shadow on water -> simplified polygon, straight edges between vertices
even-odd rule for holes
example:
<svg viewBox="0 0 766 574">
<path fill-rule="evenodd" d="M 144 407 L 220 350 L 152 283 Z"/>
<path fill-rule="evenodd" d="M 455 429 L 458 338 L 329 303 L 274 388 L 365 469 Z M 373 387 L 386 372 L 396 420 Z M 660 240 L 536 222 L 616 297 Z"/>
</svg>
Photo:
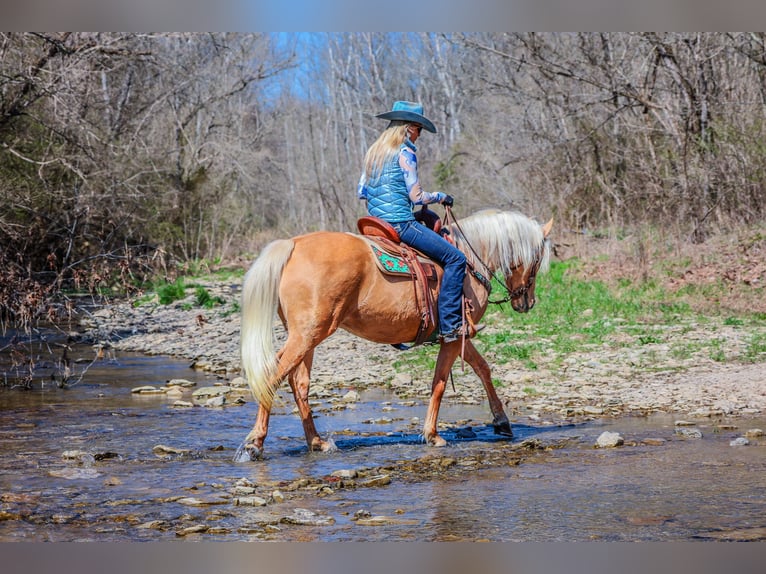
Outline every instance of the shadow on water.
<svg viewBox="0 0 766 574">
<path fill-rule="evenodd" d="M 581 425 L 570 423 L 569 424 L 551 425 L 540 427 L 518 424 L 512 424 L 513 437 L 496 434 L 492 425 L 460 427 L 442 430 L 439 434 L 453 446 L 474 442 L 490 444 L 495 443 L 509 443 L 513 441 L 521 441 L 526 439 L 562 429 L 573 429 Z M 425 441 L 422 434 L 398 432 L 392 432 L 377 436 L 362 436 L 345 439 L 333 439 L 335 449 L 342 451 L 352 451 L 365 448 L 374 447 L 413 445 L 425 446 Z M 310 451 L 304 446 L 282 450 L 282 454 L 290 456 L 306 455 Z"/>
<path fill-rule="evenodd" d="M 361 401 L 350 405 L 338 400 L 349 389 L 338 389 L 335 397 L 315 401 L 316 424 L 321 434 L 335 442 L 336 452 L 308 453 L 298 416 L 292 413 L 288 395 L 272 416 L 264 461 L 235 462 L 236 450 L 255 421 L 255 403 L 219 408 L 176 408 L 172 399 L 163 395 L 139 396 L 130 391 L 140 385 L 162 386 L 171 378 L 189 379 L 201 386 L 223 381 L 191 369 L 185 361 L 125 353 L 92 365 L 79 384 L 68 389 L 40 383 L 27 392 L 0 386 L 0 540 L 93 541 L 201 539 L 206 540 L 402 540 L 419 541 L 448 540 L 634 540 L 763 539 L 766 535 L 766 439 L 754 438 L 748 447 L 729 446 L 748 429 L 766 428 L 766 419 L 693 421 L 704 437 L 691 440 L 680 435 L 673 416 L 592 420 L 576 424 L 551 420 L 527 425 L 524 417 L 514 417 L 513 440 L 494 434 L 487 406 L 444 403 L 439 417 L 448 446 L 438 450 L 424 445 L 420 432 L 427 405 L 422 401 L 404 401 L 381 389 L 360 390 Z M 605 429 L 623 434 L 626 445 L 615 449 L 594 449 L 595 440 Z M 192 401 L 190 391 L 181 399 Z"/>
</svg>

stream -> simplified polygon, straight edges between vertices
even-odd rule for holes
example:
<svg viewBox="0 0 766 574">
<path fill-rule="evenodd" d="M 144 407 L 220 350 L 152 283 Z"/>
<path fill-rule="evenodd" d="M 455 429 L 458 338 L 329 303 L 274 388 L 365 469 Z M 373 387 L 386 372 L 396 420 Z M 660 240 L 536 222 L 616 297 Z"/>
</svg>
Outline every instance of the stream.
<svg viewBox="0 0 766 574">
<path fill-rule="evenodd" d="M 35 379 L 32 391 L 0 385 L 0 541 L 274 540 L 279 541 L 619 541 L 766 540 L 766 439 L 752 431 L 766 428 L 766 418 L 698 419 L 679 426 L 680 415 L 596 419 L 576 424 L 552 424 L 543 420 L 513 419 L 514 440 L 492 434 L 488 405 L 442 404 L 440 431 L 450 444 L 442 450 L 423 445 L 419 433 L 427 405 L 421 400 L 402 400 L 386 389 L 362 390 L 358 401 L 349 404 L 341 399 L 347 388 L 334 399 L 314 401 L 318 431 L 334 440 L 338 450 L 328 453 L 307 453 L 300 422 L 284 384 L 282 403 L 274 408 L 264 461 L 242 461 L 238 452 L 255 419 L 256 405 L 246 393 L 239 402 L 230 397 L 222 407 L 199 406 L 190 393 L 195 389 L 227 382 L 190 368 L 187 361 L 120 351 L 95 362 L 68 388 Z M 161 387 L 174 378 L 195 383 L 179 399 L 198 406 L 175 407 L 176 397 L 131 392 L 142 385 Z M 618 432 L 626 443 L 616 448 L 595 448 L 596 439 L 605 431 Z M 73 350 L 70 358 L 84 370 L 94 351 L 88 347 Z M 743 447 L 731 445 L 746 434 L 751 437 Z M 0 365 L 7 372 L 7 356 Z"/>
</svg>

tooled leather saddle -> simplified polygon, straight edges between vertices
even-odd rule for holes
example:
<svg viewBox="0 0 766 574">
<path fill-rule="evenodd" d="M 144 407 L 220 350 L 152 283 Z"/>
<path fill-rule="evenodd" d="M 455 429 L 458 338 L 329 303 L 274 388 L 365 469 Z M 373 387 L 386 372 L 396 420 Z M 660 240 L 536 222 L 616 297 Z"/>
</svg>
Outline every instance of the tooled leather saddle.
<svg viewBox="0 0 766 574">
<path fill-rule="evenodd" d="M 401 241 L 396 230 L 387 222 L 377 217 L 366 216 L 359 219 L 357 223 L 358 230 L 367 240 L 372 250 L 379 268 L 384 273 L 392 275 L 403 275 L 411 277 L 414 287 L 416 305 L 421 319 L 413 346 L 419 345 L 431 339 L 436 330 L 437 319 L 431 287 L 438 282 L 436 265 L 424 255 Z M 442 232 L 441 220 L 437 214 L 424 206 L 415 214 L 415 218 L 438 233 Z M 406 349 L 410 347 L 403 344 L 393 345 L 400 349 Z"/>
</svg>

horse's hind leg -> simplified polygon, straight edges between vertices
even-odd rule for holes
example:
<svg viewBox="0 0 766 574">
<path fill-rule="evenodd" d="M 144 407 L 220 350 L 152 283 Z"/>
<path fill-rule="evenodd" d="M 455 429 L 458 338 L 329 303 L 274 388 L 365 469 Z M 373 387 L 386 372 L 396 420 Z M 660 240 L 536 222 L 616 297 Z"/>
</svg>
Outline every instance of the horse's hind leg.
<svg viewBox="0 0 766 574">
<path fill-rule="evenodd" d="M 274 385 L 287 377 L 295 397 L 300 413 L 309 448 L 313 450 L 328 450 L 332 445 L 321 440 L 314 426 L 312 415 L 308 403 L 309 376 L 313 358 L 313 348 L 326 337 L 319 336 L 311 338 L 306 338 L 298 334 L 298 329 L 289 332 L 287 340 L 281 350 L 277 353 L 278 367 Z M 268 430 L 270 411 L 259 405 L 255 426 L 248 435 L 245 447 L 252 461 L 263 457 L 263 446 Z"/>
<path fill-rule="evenodd" d="M 484 358 L 480 355 L 478 351 L 470 340 L 466 340 L 463 356 L 472 368 L 483 384 L 489 403 L 490 408 L 493 415 L 493 425 L 495 433 L 511 437 L 513 436 L 510 423 L 503 408 L 503 406 L 492 384 L 490 367 Z"/>
<path fill-rule="evenodd" d="M 310 374 L 313 361 L 314 350 L 312 349 L 304 358 L 294 371 L 289 375 L 288 380 L 292 390 L 302 423 L 308 447 L 310 451 L 327 451 L 333 449 L 333 443 L 322 440 L 316 429 L 308 399 L 310 383 Z"/>
<path fill-rule="evenodd" d="M 247 436 L 245 440 L 245 450 L 248 454 L 251 460 L 254 461 L 262 458 L 263 454 L 263 444 L 267 435 L 270 416 L 270 410 L 265 408 L 259 404 L 256 422 L 253 428 Z"/>
</svg>

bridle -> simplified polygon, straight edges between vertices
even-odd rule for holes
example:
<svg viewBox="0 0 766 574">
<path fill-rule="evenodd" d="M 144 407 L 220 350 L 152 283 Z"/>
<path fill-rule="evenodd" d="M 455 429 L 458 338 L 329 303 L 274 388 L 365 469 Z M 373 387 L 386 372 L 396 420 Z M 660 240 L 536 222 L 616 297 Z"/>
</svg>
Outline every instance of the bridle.
<svg viewBox="0 0 766 574">
<path fill-rule="evenodd" d="M 526 283 L 512 290 L 507 287 L 505 277 L 499 277 L 496 271 L 491 271 L 489 267 L 481 258 L 468 240 L 459 224 L 453 214 L 450 206 L 445 206 L 445 225 L 453 225 L 458 231 L 474 257 L 479 262 L 490 277 L 490 280 L 477 271 L 469 264 L 472 273 L 487 291 L 488 297 L 492 291 L 491 279 L 494 278 L 502 286 L 506 293 L 505 297 L 499 300 L 488 300 L 488 303 L 499 305 L 526 295 L 527 292 L 531 289 L 540 266 L 540 260 L 537 261 L 528 278 Z M 511 274 L 521 266 L 520 264 L 510 268 Z"/>
</svg>

